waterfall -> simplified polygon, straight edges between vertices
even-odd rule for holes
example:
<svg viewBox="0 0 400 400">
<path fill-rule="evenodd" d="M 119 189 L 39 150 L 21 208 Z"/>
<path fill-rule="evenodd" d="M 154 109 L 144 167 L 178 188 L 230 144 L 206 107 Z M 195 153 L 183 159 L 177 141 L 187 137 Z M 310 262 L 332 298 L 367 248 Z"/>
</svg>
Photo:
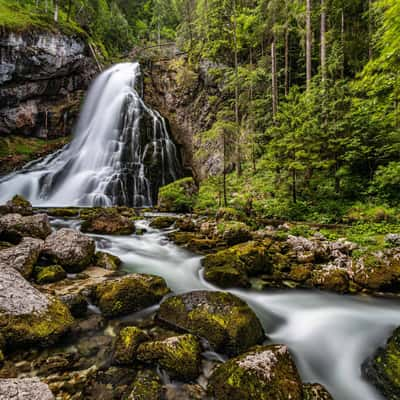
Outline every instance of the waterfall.
<svg viewBox="0 0 400 400">
<path fill-rule="evenodd" d="M 89 91 L 72 142 L 57 152 L 37 161 L 31 162 L 22 169 L 0 179 L 0 204 L 17 194 L 23 195 L 36 206 L 109 206 L 116 205 L 139 206 L 151 206 L 156 200 L 159 187 L 179 178 L 182 171 L 175 146 L 169 135 L 166 122 L 160 114 L 146 105 L 143 100 L 143 84 L 139 63 L 123 63 L 114 66 L 101 74 L 95 81 Z"/>
</svg>

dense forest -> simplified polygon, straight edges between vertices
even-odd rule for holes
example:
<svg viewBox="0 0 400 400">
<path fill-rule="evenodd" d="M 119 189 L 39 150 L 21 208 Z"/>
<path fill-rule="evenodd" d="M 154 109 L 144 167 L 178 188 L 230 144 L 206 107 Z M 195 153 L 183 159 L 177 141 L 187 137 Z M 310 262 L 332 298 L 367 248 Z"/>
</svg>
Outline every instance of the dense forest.
<svg viewBox="0 0 400 400">
<path fill-rule="evenodd" d="M 363 208 L 386 215 L 399 201 L 400 169 L 399 60 L 400 4 L 394 0 L 367 1 L 325 0 L 250 0 L 246 1 L 232 0 L 42 0 L 20 1 L 1 1 L 2 15 L 19 8 L 18 19 L 25 13 L 26 23 L 38 16 L 89 35 L 107 57 L 121 57 L 135 46 L 142 48 L 174 42 L 185 55 L 185 63 L 180 65 L 182 81 L 189 80 L 203 59 L 212 62 L 211 74 L 219 86 L 219 96 L 210 96 L 209 102 L 215 103 L 212 127 L 203 133 L 204 141 L 219 142 L 223 151 L 223 162 L 219 173 L 204 182 L 204 193 L 199 203 L 200 208 L 214 207 L 215 194 L 219 192 L 220 204 L 259 209 L 272 216 L 300 219 L 336 220 Z M 244 184 L 247 190 L 238 193 Z"/>
</svg>

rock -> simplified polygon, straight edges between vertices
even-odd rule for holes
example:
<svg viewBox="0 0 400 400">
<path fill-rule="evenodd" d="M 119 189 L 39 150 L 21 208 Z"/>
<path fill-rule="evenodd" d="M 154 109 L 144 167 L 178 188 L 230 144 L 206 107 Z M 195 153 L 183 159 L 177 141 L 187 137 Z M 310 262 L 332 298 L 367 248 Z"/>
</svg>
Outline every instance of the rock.
<svg viewBox="0 0 400 400">
<path fill-rule="evenodd" d="M 58 217 L 63 218 L 63 217 L 67 218 L 71 218 L 78 217 L 79 215 L 79 209 L 75 208 L 53 208 L 48 210 L 47 209 L 47 214 L 54 217 Z"/>
<path fill-rule="evenodd" d="M 400 247 L 400 234 L 387 234 L 384 239 L 387 244 L 393 247 Z"/>
<path fill-rule="evenodd" d="M 112 317 L 124 315 L 136 312 L 155 304 L 159 302 L 169 291 L 164 279 L 158 276 L 143 274 L 130 274 L 130 275 L 104 282 L 97 287 L 95 294 L 96 301 L 102 312 L 107 317 Z"/>
<path fill-rule="evenodd" d="M 161 380 L 153 371 L 149 370 L 145 370 L 138 372 L 132 384 L 132 389 L 130 394 L 127 399 L 130 400 L 163 400 L 163 392 Z"/>
<path fill-rule="evenodd" d="M 347 272 L 343 270 L 339 269 L 324 269 L 320 270 L 316 270 L 312 272 L 312 286 L 318 288 L 325 290 L 337 292 L 344 293 L 348 292 L 349 288 L 349 280 Z"/>
<path fill-rule="evenodd" d="M 9 214 L 18 214 L 26 216 L 27 215 L 32 215 L 33 213 L 32 207 L 31 203 L 21 196 L 19 195 L 15 195 L 12 199 L 7 202 L 6 205 L 0 206 L 0 215 Z"/>
<path fill-rule="evenodd" d="M 35 280 L 39 285 L 51 283 L 60 281 L 66 278 L 67 275 L 65 271 L 61 266 L 57 265 L 50 266 L 37 266 L 35 269 Z"/>
<path fill-rule="evenodd" d="M 4 337 L 7 344 L 12 346 L 19 345 L 32 344 L 47 345 L 52 343 L 68 330 L 73 325 L 73 319 L 67 307 L 58 300 L 40 292 L 27 282 L 16 270 L 9 268 L 2 268 L 0 271 L 0 291 L 2 295 L 0 298 L 0 332 Z"/>
<path fill-rule="evenodd" d="M 249 288 L 251 285 L 250 281 L 247 275 L 241 270 L 232 266 L 227 263 L 227 265 L 215 267 L 207 267 L 204 271 L 204 278 L 209 282 L 219 287 L 224 289 L 237 287 L 242 288 Z"/>
<path fill-rule="evenodd" d="M 137 350 L 137 359 L 144 362 L 154 362 L 160 365 L 160 367 L 166 370 L 171 377 L 186 380 L 193 380 L 200 374 L 201 356 L 200 358 L 201 349 L 198 340 L 192 334 L 189 334 L 172 337 L 159 341 L 151 341 L 140 344 Z"/>
<path fill-rule="evenodd" d="M 95 255 L 93 262 L 95 265 L 101 268 L 112 271 L 116 271 L 119 269 L 122 262 L 118 257 L 109 253 L 98 251 Z"/>
<path fill-rule="evenodd" d="M 181 213 L 190 212 L 193 208 L 198 192 L 198 188 L 193 178 L 183 178 L 163 187 L 160 188 L 158 196 L 158 210 L 165 212 L 174 212 Z"/>
<path fill-rule="evenodd" d="M 82 223 L 81 228 L 82 232 L 92 233 L 96 234 L 117 235 L 129 235 L 135 233 L 135 225 L 133 221 L 129 218 L 125 216 L 119 214 L 116 209 L 104 209 L 104 211 L 96 214 L 92 217 L 89 218 Z"/>
<path fill-rule="evenodd" d="M 93 239 L 75 230 L 71 229 L 63 228 L 51 234 L 45 241 L 42 254 L 49 258 L 53 263 L 61 265 L 68 272 L 79 272 L 85 269 L 92 260 L 95 250 L 95 243 Z"/>
<path fill-rule="evenodd" d="M 136 352 L 139 345 L 149 339 L 148 335 L 142 330 L 134 326 L 130 326 L 121 329 L 115 344 L 114 353 L 114 359 L 117 364 L 132 364 L 136 359 Z"/>
<path fill-rule="evenodd" d="M 209 394 L 220 400 L 268 400 L 272 399 L 281 400 L 302 400 L 302 384 L 294 362 L 286 346 L 276 345 L 268 346 L 257 346 L 247 353 L 243 354 L 224 363 L 215 370 L 209 380 L 208 389 Z"/>
<path fill-rule="evenodd" d="M 43 246 L 43 241 L 39 239 L 29 238 L 24 238 L 21 243 L 16 246 L 11 247 L 4 249 L 0 251 L 0 268 L 6 267 L 9 268 L 13 268 L 22 274 L 25 278 L 29 278 L 33 272 L 33 268 L 36 263 L 38 259 Z"/>
<path fill-rule="evenodd" d="M 55 398 L 49 388 L 47 384 L 43 383 L 37 378 L 27 378 L 23 379 L 0 379 L 0 399 L 5 400 L 54 400 Z"/>
<path fill-rule="evenodd" d="M 387 342 L 385 346 L 378 349 L 372 357 L 364 362 L 362 366 L 362 371 L 367 380 L 369 381 L 379 389 L 388 400 L 399 400 L 400 398 L 400 328 L 397 328 Z"/>
<path fill-rule="evenodd" d="M 48 218 L 47 214 L 38 214 L 30 216 L 23 216 L 19 214 L 8 214 L 0 218 L 0 236 L 1 240 L 7 240 L 8 237 L 14 237 L 18 236 L 23 237 L 29 237 L 41 239 L 45 239 L 51 234 L 52 230 Z"/>
<path fill-rule="evenodd" d="M 225 222 L 227 223 L 222 223 L 218 225 L 218 230 L 223 240 L 227 241 L 227 244 L 231 246 L 236 244 L 246 242 L 252 239 L 251 232 L 250 228 L 245 224 L 241 222 Z"/>
<path fill-rule="evenodd" d="M 263 329 L 257 317 L 244 301 L 229 293 L 221 292 L 199 291 L 195 291 L 180 295 L 171 297 L 163 301 L 157 314 L 158 319 L 175 327 L 189 332 L 207 339 L 212 346 L 218 351 L 228 354 L 238 354 L 246 350 L 250 347 L 263 341 L 264 337 Z"/>
<path fill-rule="evenodd" d="M 196 225 L 191 217 L 183 217 L 185 218 L 180 218 L 176 220 L 175 224 L 177 229 L 184 232 L 194 232 L 196 229 Z"/>
<path fill-rule="evenodd" d="M 78 318 L 84 317 L 87 313 L 88 303 L 85 297 L 82 295 L 78 293 L 74 293 L 70 294 L 65 294 L 59 297 L 60 300 L 67 306 L 71 313 L 73 317 Z"/>
<path fill-rule="evenodd" d="M 159 229 L 163 229 L 171 227 L 177 220 L 177 218 L 175 217 L 164 216 L 160 216 L 155 218 L 151 221 L 150 226 L 153 228 Z"/>
<path fill-rule="evenodd" d="M 326 388 L 319 384 L 304 384 L 303 387 L 303 400 L 333 400 L 332 396 L 330 394 L 326 389 Z"/>
<path fill-rule="evenodd" d="M 225 207 L 223 208 L 219 208 L 217 212 L 215 217 L 217 221 L 239 221 L 243 219 L 244 217 L 242 213 L 235 209 L 233 208 Z"/>
<path fill-rule="evenodd" d="M 168 384 L 164 386 L 165 391 L 164 395 L 166 400 L 203 400 L 208 398 L 204 389 L 200 385 L 196 384 L 184 384 L 180 385 L 174 384 Z"/>
<path fill-rule="evenodd" d="M 181 247 L 184 247 L 196 253 L 202 254 L 207 253 L 213 253 L 220 248 L 226 246 L 225 242 L 221 242 L 215 239 L 210 239 L 206 238 L 202 235 L 197 233 L 187 232 L 172 232 L 167 235 L 174 243 Z"/>
</svg>

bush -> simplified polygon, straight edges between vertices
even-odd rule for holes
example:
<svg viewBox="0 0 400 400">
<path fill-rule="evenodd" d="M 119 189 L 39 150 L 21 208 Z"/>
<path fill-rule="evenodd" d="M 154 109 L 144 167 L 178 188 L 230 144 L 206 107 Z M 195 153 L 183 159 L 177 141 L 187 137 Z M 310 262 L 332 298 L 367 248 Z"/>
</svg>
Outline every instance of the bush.
<svg viewBox="0 0 400 400">
<path fill-rule="evenodd" d="M 400 193 L 399 189 L 400 185 L 400 162 L 390 162 L 387 166 L 383 166 L 379 167 L 372 182 L 371 187 L 371 191 L 378 196 L 383 199 L 391 201 L 400 201 Z"/>
<path fill-rule="evenodd" d="M 172 212 L 191 212 L 194 206 L 198 193 L 198 188 L 193 178 L 189 177 L 190 178 L 183 178 L 163 187 L 159 189 L 158 204 L 159 211 Z"/>
</svg>

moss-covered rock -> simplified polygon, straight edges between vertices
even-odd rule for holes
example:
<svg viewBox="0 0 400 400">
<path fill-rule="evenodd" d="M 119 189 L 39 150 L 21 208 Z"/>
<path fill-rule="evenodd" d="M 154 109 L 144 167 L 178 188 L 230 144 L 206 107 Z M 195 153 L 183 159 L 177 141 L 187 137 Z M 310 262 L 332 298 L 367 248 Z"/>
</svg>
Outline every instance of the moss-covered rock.
<svg viewBox="0 0 400 400">
<path fill-rule="evenodd" d="M 96 302 L 105 316 L 112 317 L 134 313 L 159 302 L 169 291 L 164 279 L 158 276 L 143 274 L 132 274 L 123 277 L 107 281 L 97 286 L 95 293 Z"/>
<path fill-rule="evenodd" d="M 44 284 L 56 282 L 65 279 L 67 275 L 64 269 L 59 265 L 53 265 L 49 266 L 36 266 L 34 272 L 34 276 L 35 280 L 39 285 Z"/>
<path fill-rule="evenodd" d="M 196 229 L 196 225 L 191 217 L 183 217 L 185 218 L 181 218 L 177 219 L 175 224 L 177 229 L 184 232 L 194 232 Z"/>
<path fill-rule="evenodd" d="M 146 342 L 140 345 L 137 350 L 137 357 L 140 361 L 152 363 L 156 363 L 168 372 L 171 377 L 187 380 L 193 380 L 199 375 L 200 371 L 201 357 L 200 358 L 201 349 L 198 341 L 195 336 L 188 334 L 168 338 L 164 340 Z"/>
<path fill-rule="evenodd" d="M 0 215 L 15 213 L 22 215 L 32 215 L 33 211 L 31 203 L 23 197 L 19 195 L 15 195 L 12 199 L 7 202 L 6 205 L 1 205 L 0 208 Z"/>
<path fill-rule="evenodd" d="M 250 281 L 247 275 L 242 270 L 230 265 L 228 263 L 224 266 L 209 267 L 204 270 L 204 278 L 209 282 L 219 287 L 224 289 L 237 287 L 242 288 L 248 288 L 251 286 Z"/>
<path fill-rule="evenodd" d="M 82 232 L 111 235 L 129 235 L 135 233 L 135 225 L 133 221 L 129 218 L 118 213 L 118 209 L 105 209 L 101 211 L 103 212 L 98 212 L 94 215 L 89 217 L 82 223 L 81 228 Z"/>
<path fill-rule="evenodd" d="M 234 208 L 226 207 L 222 207 L 224 208 L 219 208 L 215 216 L 217 221 L 240 221 L 244 219 L 244 214 Z"/>
<path fill-rule="evenodd" d="M 211 345 L 218 351 L 229 354 L 238 354 L 252 346 L 261 342 L 264 338 L 264 334 L 263 329 L 257 317 L 244 301 L 229 293 L 221 292 L 195 291 L 184 294 L 167 298 L 161 305 L 157 315 L 158 319 L 175 327 L 189 332 L 195 334 L 208 340 Z"/>
<path fill-rule="evenodd" d="M 67 306 L 74 318 L 81 318 L 85 316 L 87 312 L 88 305 L 88 301 L 87 300 L 82 294 L 78 293 L 67 293 L 69 294 L 64 294 L 59 297 L 62 302 Z"/>
<path fill-rule="evenodd" d="M 200 234 L 196 233 L 188 232 L 171 232 L 168 236 L 174 243 L 181 247 L 187 248 L 189 250 L 196 253 L 201 254 L 213 253 L 220 248 L 226 247 L 225 242 L 222 242 L 217 239 L 209 239 Z"/>
<path fill-rule="evenodd" d="M 384 347 L 378 349 L 374 355 L 363 363 L 362 367 L 363 375 L 383 393 L 388 400 L 400 400 L 400 328 L 397 328 L 389 339 Z"/>
<path fill-rule="evenodd" d="M 47 211 L 48 215 L 55 217 L 67 218 L 71 218 L 78 217 L 80 212 L 79 208 L 53 208 L 48 210 Z"/>
<path fill-rule="evenodd" d="M 122 262 L 119 257 L 116 256 L 105 252 L 100 251 L 96 252 L 93 260 L 93 264 L 101 268 L 112 271 L 117 271 L 120 267 Z"/>
<path fill-rule="evenodd" d="M 80 272 L 86 268 L 92 261 L 95 251 L 95 243 L 93 239 L 88 236 L 83 234 L 78 231 L 71 229 L 63 228 L 51 234 L 45 241 L 42 253 L 45 256 L 52 262 L 60 265 L 68 272 Z"/>
<path fill-rule="evenodd" d="M 342 293 L 347 293 L 349 290 L 349 278 L 347 272 L 343 270 L 339 269 L 323 269 L 321 270 L 316 270 L 312 272 L 312 277 L 311 281 L 312 287 L 320 288 L 320 289 Z"/>
<path fill-rule="evenodd" d="M 332 396 L 330 394 L 326 389 L 326 388 L 319 384 L 304 384 L 303 387 L 303 400 L 333 400 Z"/>
<path fill-rule="evenodd" d="M 233 221 L 229 221 L 231 222 L 226 222 L 218 224 L 218 231 L 224 241 L 230 246 L 248 241 L 252 239 L 251 230 L 245 223 L 241 222 Z"/>
<path fill-rule="evenodd" d="M 208 391 L 210 395 L 219 400 L 285 400 L 289 399 L 296 400 L 302 400 L 302 384 L 294 362 L 286 346 L 276 345 L 269 346 L 257 346 L 247 353 L 228 361 L 220 366 L 215 370 L 210 378 L 208 386 Z"/>
<path fill-rule="evenodd" d="M 192 210 L 198 194 L 198 188 L 193 178 L 183 178 L 163 187 L 160 188 L 158 196 L 158 207 L 160 211 L 169 212 L 181 212 L 179 213 L 189 212 Z"/>
<path fill-rule="evenodd" d="M 150 226 L 153 228 L 159 229 L 163 229 L 171 227 L 177 220 L 177 218 L 176 217 L 164 216 L 160 216 L 155 218 L 151 221 Z"/>
<path fill-rule="evenodd" d="M 149 339 L 148 335 L 141 329 L 137 327 L 133 326 L 129 326 L 121 329 L 118 336 L 115 344 L 114 353 L 114 361 L 118 364 L 129 364 L 133 363 L 136 359 L 136 352 L 139 345 Z"/>
<path fill-rule="evenodd" d="M 132 384 L 131 391 L 127 399 L 130 400 L 163 400 L 163 391 L 162 384 L 161 380 L 157 374 L 150 370 L 146 370 L 138 372 Z"/>
</svg>

